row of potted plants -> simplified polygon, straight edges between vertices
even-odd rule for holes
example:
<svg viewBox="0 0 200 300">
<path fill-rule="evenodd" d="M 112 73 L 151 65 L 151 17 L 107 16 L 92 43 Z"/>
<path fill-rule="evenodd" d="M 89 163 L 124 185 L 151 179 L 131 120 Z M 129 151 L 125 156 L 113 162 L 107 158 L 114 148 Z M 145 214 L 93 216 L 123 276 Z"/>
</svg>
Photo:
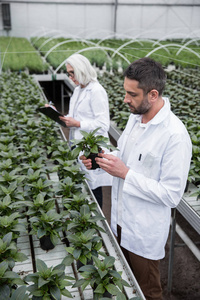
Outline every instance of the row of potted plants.
<svg viewBox="0 0 200 300">
<path fill-rule="evenodd" d="M 0 88 L 2 97 L 1 116 L 2 133 L 0 139 L 0 146 L 1 150 L 0 161 L 1 174 L 0 181 L 0 215 L 2 227 L 0 238 L 0 286 L 0 293 L 6 297 L 28 299 L 31 295 L 32 299 L 61 299 L 61 295 L 72 297 L 67 288 L 69 286 L 82 286 L 83 290 L 87 285 L 79 281 L 73 283 L 74 279 L 65 275 L 65 267 L 76 260 L 85 265 L 92 259 L 94 264 L 90 273 L 90 282 L 86 281 L 94 288 L 94 299 L 100 299 L 106 291 L 117 296 L 117 299 L 126 299 L 123 290 L 123 286 L 128 285 L 122 278 L 120 273 L 114 270 L 114 259 L 102 251 L 102 240 L 98 232 L 103 230 L 96 222 L 103 219 L 96 208 L 96 204 L 90 200 L 90 195 L 86 192 L 84 182 L 85 176 L 80 170 L 76 161 L 76 154 L 70 151 L 67 144 L 59 138 L 58 128 L 44 117 L 35 115 L 36 109 L 43 101 L 37 88 L 25 74 L 18 75 L 14 74 L 0 76 Z M 52 249 L 62 237 L 62 232 L 67 233 L 68 246 L 66 250 L 66 256 L 61 264 L 53 268 L 48 268 L 44 261 L 37 260 L 37 272 L 29 275 L 22 279 L 13 270 L 16 261 L 22 261 L 27 258 L 17 247 L 16 241 L 20 234 L 28 231 L 30 235 L 35 234 L 39 239 L 49 235 Z M 57 171 L 60 179 L 57 183 L 50 180 L 49 173 Z M 62 200 L 60 209 L 56 209 L 56 197 Z M 79 270 L 84 279 L 86 270 Z M 26 286 L 30 281 L 34 284 Z"/>
</svg>

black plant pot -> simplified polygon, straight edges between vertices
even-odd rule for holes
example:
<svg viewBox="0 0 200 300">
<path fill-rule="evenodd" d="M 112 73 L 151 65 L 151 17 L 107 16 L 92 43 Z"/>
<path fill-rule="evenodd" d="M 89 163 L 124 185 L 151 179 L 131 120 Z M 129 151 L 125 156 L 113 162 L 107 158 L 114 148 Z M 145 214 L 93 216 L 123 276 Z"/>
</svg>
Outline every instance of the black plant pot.
<svg viewBox="0 0 200 300">
<path fill-rule="evenodd" d="M 43 300 L 43 297 L 38 296 L 34 296 L 33 295 L 32 300 Z M 50 295 L 50 299 L 55 300 L 51 297 Z"/>
<path fill-rule="evenodd" d="M 78 259 L 77 264 L 77 270 L 81 268 L 81 267 L 85 265 L 80 261 Z M 93 259 L 89 260 L 87 260 L 87 265 L 93 265 Z"/>
<path fill-rule="evenodd" d="M 50 250 L 54 248 L 55 247 L 53 243 L 51 241 L 50 236 L 46 235 L 40 238 L 40 247 L 44 250 Z"/>
<path fill-rule="evenodd" d="M 92 168 L 90 169 L 94 170 L 101 167 L 98 166 L 100 165 L 96 163 L 95 158 L 98 157 L 98 153 L 92 153 L 87 157 L 91 159 L 92 163 Z"/>
<path fill-rule="evenodd" d="M 106 290 L 102 296 L 102 294 L 98 294 L 94 293 L 94 290 L 93 292 L 93 299 L 95 295 L 96 296 L 95 299 L 97 299 L 96 297 L 99 295 L 98 299 L 104 298 L 111 298 L 114 296 L 111 294 L 107 291 Z M 94 289 L 95 291 L 96 286 Z"/>
</svg>

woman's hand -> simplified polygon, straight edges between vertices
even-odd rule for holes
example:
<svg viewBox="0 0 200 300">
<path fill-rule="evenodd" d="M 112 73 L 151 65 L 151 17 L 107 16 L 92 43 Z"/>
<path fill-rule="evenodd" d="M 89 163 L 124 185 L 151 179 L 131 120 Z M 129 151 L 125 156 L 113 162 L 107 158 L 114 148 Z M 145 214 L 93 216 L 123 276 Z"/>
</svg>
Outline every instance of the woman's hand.
<svg viewBox="0 0 200 300">
<path fill-rule="evenodd" d="M 61 120 L 68 126 L 66 127 L 80 127 L 80 122 L 71 117 L 61 117 L 61 116 L 59 117 L 60 119 Z"/>
<path fill-rule="evenodd" d="M 55 106 L 51 105 L 46 103 L 45 106 L 46 107 L 52 107 L 56 110 L 57 110 Z"/>
<path fill-rule="evenodd" d="M 86 158 L 84 155 L 81 155 L 79 158 L 88 170 L 90 170 L 92 167 L 92 163 L 91 159 Z"/>
</svg>

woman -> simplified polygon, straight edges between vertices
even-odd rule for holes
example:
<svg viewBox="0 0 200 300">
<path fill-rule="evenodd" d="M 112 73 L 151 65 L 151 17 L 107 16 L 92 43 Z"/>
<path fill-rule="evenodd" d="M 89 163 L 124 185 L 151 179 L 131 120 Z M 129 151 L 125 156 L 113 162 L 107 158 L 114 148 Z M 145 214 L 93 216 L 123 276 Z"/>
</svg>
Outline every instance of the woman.
<svg viewBox="0 0 200 300">
<path fill-rule="evenodd" d="M 108 137 L 108 132 L 110 124 L 109 109 L 108 98 L 105 90 L 98 81 L 96 72 L 87 58 L 79 54 L 73 54 L 67 59 L 66 64 L 67 73 L 69 77 L 76 85 L 72 96 L 70 100 L 69 111 L 68 115 L 60 118 L 70 128 L 69 137 L 69 144 L 72 139 L 80 139 L 83 137 L 79 130 L 83 130 L 89 132 L 99 127 L 102 128 L 95 133 Z M 102 208 L 102 186 L 108 186 L 112 185 L 112 177 L 108 174 L 103 173 L 100 168 L 93 170 L 87 170 L 84 165 L 80 162 L 83 170 L 87 172 L 87 177 L 89 185 L 93 192 L 101 208 Z"/>
</svg>

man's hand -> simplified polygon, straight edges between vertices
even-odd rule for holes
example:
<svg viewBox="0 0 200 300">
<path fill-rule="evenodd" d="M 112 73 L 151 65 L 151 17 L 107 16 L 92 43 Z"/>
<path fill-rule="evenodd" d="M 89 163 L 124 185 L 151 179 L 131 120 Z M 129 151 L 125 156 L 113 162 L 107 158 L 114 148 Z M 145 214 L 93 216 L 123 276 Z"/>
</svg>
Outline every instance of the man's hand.
<svg viewBox="0 0 200 300">
<path fill-rule="evenodd" d="M 109 154 L 105 154 L 99 153 L 99 159 L 98 157 L 95 159 L 96 161 L 102 169 L 113 176 L 125 179 L 127 172 L 128 174 L 129 169 L 119 158 Z M 105 159 L 102 159 L 103 157 Z M 100 158 L 101 156 L 102 158 Z"/>
<path fill-rule="evenodd" d="M 79 158 L 88 170 L 90 170 L 92 167 L 92 163 L 91 159 L 87 159 L 84 155 L 81 155 Z"/>
<path fill-rule="evenodd" d="M 68 126 L 66 127 L 80 127 L 80 122 L 71 117 L 61 117 L 61 116 L 59 117 L 60 119 L 61 120 Z"/>
</svg>

